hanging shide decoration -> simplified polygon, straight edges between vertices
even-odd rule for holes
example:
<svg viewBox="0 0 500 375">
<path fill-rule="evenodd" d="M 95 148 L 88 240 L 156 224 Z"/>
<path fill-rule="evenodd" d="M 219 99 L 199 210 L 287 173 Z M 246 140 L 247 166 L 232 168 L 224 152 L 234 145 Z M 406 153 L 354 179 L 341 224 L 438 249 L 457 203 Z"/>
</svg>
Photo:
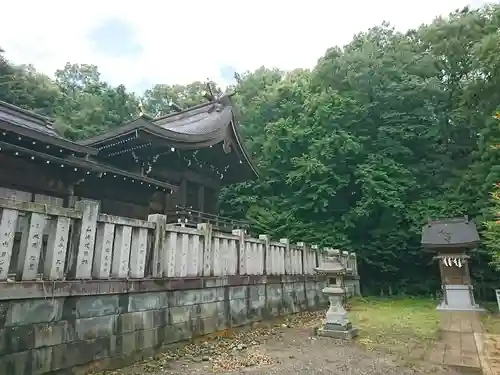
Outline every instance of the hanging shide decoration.
<svg viewBox="0 0 500 375">
<path fill-rule="evenodd" d="M 443 264 L 447 267 L 451 267 L 454 266 L 460 268 L 464 267 L 463 266 L 462 259 L 457 257 L 444 257 L 442 260 Z"/>
</svg>

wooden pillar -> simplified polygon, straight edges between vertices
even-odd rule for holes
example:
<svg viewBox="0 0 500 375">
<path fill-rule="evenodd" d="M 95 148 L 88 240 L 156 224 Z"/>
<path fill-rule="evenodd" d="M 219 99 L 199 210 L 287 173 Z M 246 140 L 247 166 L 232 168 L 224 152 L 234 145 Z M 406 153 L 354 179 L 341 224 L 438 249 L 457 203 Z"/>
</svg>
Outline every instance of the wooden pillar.
<svg viewBox="0 0 500 375">
<path fill-rule="evenodd" d="M 216 189 L 215 191 L 214 189 L 215 210 L 214 214 L 218 215 L 219 214 L 220 204 L 219 196 L 220 192 L 220 189 Z"/>
<path fill-rule="evenodd" d="M 206 211 L 205 210 L 205 189 L 203 185 L 199 185 L 198 190 L 198 205 L 197 209 L 202 212 Z"/>
<path fill-rule="evenodd" d="M 448 305 L 448 300 L 447 296 L 446 283 L 443 266 L 442 258 L 438 258 L 440 257 L 437 258 L 440 272 L 442 288 L 443 292 L 444 303 L 447 305 Z"/>
<path fill-rule="evenodd" d="M 185 207 L 187 204 L 187 180 L 185 179 L 184 178 L 181 182 L 179 189 L 179 201 L 180 199 L 179 205 Z"/>
<path fill-rule="evenodd" d="M 470 276 L 469 263 L 469 257 L 464 254 L 463 258 L 462 258 L 464 262 L 465 274 L 464 278 L 466 279 L 467 283 L 469 286 L 469 293 L 470 299 L 472 304 L 476 303 L 475 302 L 474 296 L 472 288 L 472 281 Z"/>
</svg>

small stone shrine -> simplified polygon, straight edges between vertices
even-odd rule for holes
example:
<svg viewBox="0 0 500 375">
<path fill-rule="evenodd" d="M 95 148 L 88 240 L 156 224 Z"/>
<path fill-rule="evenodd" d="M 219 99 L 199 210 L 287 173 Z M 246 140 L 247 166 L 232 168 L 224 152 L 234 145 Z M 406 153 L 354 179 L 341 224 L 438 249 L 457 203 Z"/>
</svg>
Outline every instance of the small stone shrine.
<svg viewBox="0 0 500 375">
<path fill-rule="evenodd" d="M 429 251 L 433 251 L 438 254 L 433 258 L 438 261 L 441 277 L 443 296 L 443 300 L 438 307 L 437 310 L 458 311 L 477 311 L 482 310 L 475 302 L 473 292 L 473 288 L 469 272 L 468 258 L 467 251 L 477 246 L 480 241 L 476 226 L 468 217 L 463 217 L 429 221 L 422 229 L 422 234 L 421 243 L 424 249 Z"/>
<path fill-rule="evenodd" d="M 336 338 L 349 339 L 357 336 L 358 330 L 352 327 L 351 323 L 347 317 L 347 312 L 344 308 L 343 301 L 346 294 L 346 290 L 344 284 L 344 277 L 346 270 L 340 260 L 340 251 L 332 249 L 326 249 L 326 256 L 322 265 L 314 270 L 319 274 L 327 276 L 327 286 L 321 291 L 329 297 L 329 308 L 326 314 L 325 327 L 318 329 L 318 335 Z"/>
</svg>

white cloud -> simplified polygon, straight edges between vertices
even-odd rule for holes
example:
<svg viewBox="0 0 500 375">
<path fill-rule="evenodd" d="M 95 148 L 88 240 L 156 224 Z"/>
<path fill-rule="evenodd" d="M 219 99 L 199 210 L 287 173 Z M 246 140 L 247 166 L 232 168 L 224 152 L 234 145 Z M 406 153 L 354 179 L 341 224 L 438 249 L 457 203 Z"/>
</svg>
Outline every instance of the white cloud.
<svg viewBox="0 0 500 375">
<path fill-rule="evenodd" d="M 0 25 L 0 46 L 6 50 L 8 58 L 18 63 L 31 63 L 41 71 L 51 74 L 67 62 L 96 64 L 107 81 L 116 84 L 123 83 L 129 87 L 135 87 L 142 82 L 169 83 L 183 83 L 210 78 L 220 82 L 220 66 L 234 66 L 237 71 L 252 70 L 262 65 L 287 69 L 312 66 L 328 47 L 347 43 L 355 33 L 387 20 L 399 29 L 407 29 L 469 4 L 471 0 L 422 0 L 418 1 L 378 0 L 339 1 L 335 0 L 286 1 L 282 0 L 219 0 L 214 2 L 203 0 L 162 1 L 144 0 L 137 2 L 126 2 L 114 0 L 88 0 L 82 3 L 57 0 L 16 0 L 2 5 L 2 21 Z M 91 30 L 109 18 L 121 18 L 135 27 L 137 41 L 144 49 L 138 58 L 112 58 L 94 53 L 87 37 Z M 475 0 L 473 5 L 479 5 L 487 1 Z"/>
</svg>

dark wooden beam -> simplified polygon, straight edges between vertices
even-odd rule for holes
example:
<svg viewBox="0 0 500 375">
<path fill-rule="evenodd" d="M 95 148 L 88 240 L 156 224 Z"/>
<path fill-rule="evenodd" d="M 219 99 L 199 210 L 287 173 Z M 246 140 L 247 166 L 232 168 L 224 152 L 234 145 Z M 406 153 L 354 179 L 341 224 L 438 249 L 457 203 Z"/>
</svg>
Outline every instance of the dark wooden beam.
<svg viewBox="0 0 500 375">
<path fill-rule="evenodd" d="M 205 212 L 205 205 L 204 203 L 205 199 L 204 195 L 205 191 L 205 187 L 203 185 L 199 185 L 198 188 L 198 205 L 197 209 L 202 212 Z"/>
</svg>

